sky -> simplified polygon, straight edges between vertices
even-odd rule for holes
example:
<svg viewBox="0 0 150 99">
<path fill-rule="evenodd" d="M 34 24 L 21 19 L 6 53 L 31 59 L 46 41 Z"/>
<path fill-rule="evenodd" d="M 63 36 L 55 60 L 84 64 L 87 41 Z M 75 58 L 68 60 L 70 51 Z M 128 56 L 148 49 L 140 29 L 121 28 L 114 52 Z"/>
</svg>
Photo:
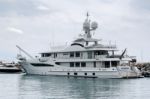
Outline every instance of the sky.
<svg viewBox="0 0 150 99">
<path fill-rule="evenodd" d="M 0 60 L 9 60 L 11 61 L 16 60 L 17 53 L 19 53 L 18 48 L 17 50 L 16 45 L 20 46 L 29 53 L 34 56 L 41 52 L 49 50 L 51 46 L 57 45 L 61 45 L 70 44 L 74 39 L 76 37 L 80 34 L 84 34 L 82 27 L 84 21 L 86 17 L 86 13 L 89 12 L 90 18 L 93 22 L 94 21 L 98 22 L 98 28 L 95 32 L 94 37 L 99 39 L 103 39 L 103 41 L 109 42 L 116 43 L 120 52 L 126 48 L 129 55 L 136 56 L 139 62 L 150 62 L 150 43 L 149 45 L 150 39 L 150 0 L 0 0 Z"/>
</svg>

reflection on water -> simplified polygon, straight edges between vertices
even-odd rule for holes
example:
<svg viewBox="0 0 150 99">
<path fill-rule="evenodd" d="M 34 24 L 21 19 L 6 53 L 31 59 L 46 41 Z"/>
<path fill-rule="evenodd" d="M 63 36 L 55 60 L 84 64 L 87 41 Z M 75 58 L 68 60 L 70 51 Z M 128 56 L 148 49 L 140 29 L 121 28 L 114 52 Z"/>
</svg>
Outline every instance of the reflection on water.
<svg viewBox="0 0 150 99">
<path fill-rule="evenodd" d="M 44 76 L 33 76 L 18 74 L 12 74 L 14 75 L 8 74 L 0 74 L 0 90 L 1 88 L 0 95 L 0 99 L 50 99 L 149 99 L 150 95 L 150 85 L 149 87 L 150 82 L 150 78 L 136 79 L 108 79 L 88 78 L 75 78 L 71 77 L 71 78 L 64 77 Z"/>
</svg>

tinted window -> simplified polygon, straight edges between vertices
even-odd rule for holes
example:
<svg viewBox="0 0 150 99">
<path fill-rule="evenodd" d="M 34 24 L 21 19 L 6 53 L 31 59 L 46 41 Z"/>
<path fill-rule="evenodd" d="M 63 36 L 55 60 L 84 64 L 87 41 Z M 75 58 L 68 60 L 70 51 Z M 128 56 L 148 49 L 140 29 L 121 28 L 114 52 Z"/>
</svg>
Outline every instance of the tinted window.
<svg viewBox="0 0 150 99">
<path fill-rule="evenodd" d="M 76 52 L 76 57 L 80 57 L 80 52 Z"/>
<path fill-rule="evenodd" d="M 70 54 L 70 57 L 74 57 L 74 53 L 72 51 Z"/>
<path fill-rule="evenodd" d="M 74 75 L 79 75 L 76 73 L 74 73 Z"/>
<path fill-rule="evenodd" d="M 68 77 L 70 74 L 71 73 L 67 73 Z"/>
<path fill-rule="evenodd" d="M 76 64 L 76 67 L 80 67 L 80 63 L 78 61 Z"/>
<path fill-rule="evenodd" d="M 60 62 L 56 62 L 55 64 L 60 65 Z"/>
<path fill-rule="evenodd" d="M 36 66 L 55 66 L 50 64 L 37 63 L 31 63 L 31 65 Z"/>
<path fill-rule="evenodd" d="M 81 62 L 81 67 L 86 67 L 86 63 L 85 62 Z"/>
<path fill-rule="evenodd" d="M 70 67 L 74 67 L 74 63 L 72 61 L 70 64 Z"/>
<path fill-rule="evenodd" d="M 96 73 L 92 73 L 94 77 L 95 74 Z"/>
</svg>

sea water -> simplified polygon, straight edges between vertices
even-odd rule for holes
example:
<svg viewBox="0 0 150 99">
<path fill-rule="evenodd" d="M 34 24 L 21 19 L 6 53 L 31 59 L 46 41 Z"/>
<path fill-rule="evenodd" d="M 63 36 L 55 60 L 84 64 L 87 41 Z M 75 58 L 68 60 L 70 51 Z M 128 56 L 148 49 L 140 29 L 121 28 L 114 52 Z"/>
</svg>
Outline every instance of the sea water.
<svg viewBox="0 0 150 99">
<path fill-rule="evenodd" d="M 67 77 L 47 76 L 37 76 L 33 75 L 15 74 L 0 74 L 0 99 L 150 99 L 150 78 L 129 79 L 110 79 L 90 78 L 81 78 Z"/>
</svg>

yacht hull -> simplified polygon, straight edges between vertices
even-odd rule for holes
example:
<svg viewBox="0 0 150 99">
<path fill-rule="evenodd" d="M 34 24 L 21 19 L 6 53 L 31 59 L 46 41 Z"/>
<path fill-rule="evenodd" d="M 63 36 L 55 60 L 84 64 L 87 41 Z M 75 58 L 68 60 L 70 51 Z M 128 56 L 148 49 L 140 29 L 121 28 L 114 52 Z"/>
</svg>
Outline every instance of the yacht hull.
<svg viewBox="0 0 150 99">
<path fill-rule="evenodd" d="M 73 67 L 75 68 L 69 67 L 62 67 L 64 66 L 57 65 L 53 67 L 48 67 L 42 66 L 36 67 L 31 65 L 30 63 L 26 62 L 20 62 L 20 63 L 22 67 L 26 73 L 26 74 L 33 75 L 43 75 L 60 76 L 77 77 L 82 77 L 99 78 L 136 78 L 140 77 L 140 72 L 134 71 L 133 70 L 129 70 L 125 71 L 126 70 L 121 70 L 121 69 L 117 67 L 105 68 L 89 68 L 85 67 L 87 68 Z M 129 67 L 130 66 L 127 66 L 123 68 Z M 121 67 L 123 67 L 122 65 Z"/>
</svg>

